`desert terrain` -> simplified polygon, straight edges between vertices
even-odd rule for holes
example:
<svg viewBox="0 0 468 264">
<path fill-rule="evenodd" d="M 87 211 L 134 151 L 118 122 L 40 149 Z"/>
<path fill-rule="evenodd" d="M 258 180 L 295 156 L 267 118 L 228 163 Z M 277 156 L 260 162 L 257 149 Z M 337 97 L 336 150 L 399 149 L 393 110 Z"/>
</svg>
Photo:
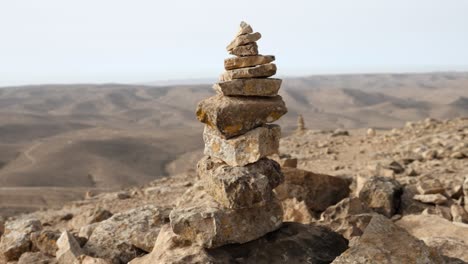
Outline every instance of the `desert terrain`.
<svg viewBox="0 0 468 264">
<path fill-rule="evenodd" d="M 0 215 L 7 216 L 43 208 L 60 207 L 67 201 L 82 199 L 87 191 L 95 193 L 142 185 L 165 176 L 183 173 L 192 170 L 195 162 L 200 158 L 202 146 L 202 125 L 196 121 L 193 112 L 198 101 L 215 93 L 209 85 L 168 85 L 164 86 L 105 84 L 101 85 L 81 84 L 77 85 L 44 85 L 0 88 Z M 468 73 L 428 73 L 424 74 L 395 74 L 327 75 L 284 79 L 280 93 L 288 107 L 288 113 L 278 122 L 282 127 L 284 137 L 291 135 L 296 128 L 296 121 L 299 114 L 303 115 L 306 125 L 310 129 L 322 130 L 372 128 L 384 130 L 403 126 L 406 121 L 414 121 L 430 117 L 440 120 L 468 116 Z"/>
</svg>

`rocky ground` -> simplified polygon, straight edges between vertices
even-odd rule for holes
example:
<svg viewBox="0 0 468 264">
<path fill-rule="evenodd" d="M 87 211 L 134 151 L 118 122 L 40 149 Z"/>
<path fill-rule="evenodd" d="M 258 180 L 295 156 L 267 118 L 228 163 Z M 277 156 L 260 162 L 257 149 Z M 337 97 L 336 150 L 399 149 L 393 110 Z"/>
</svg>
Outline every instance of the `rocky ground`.
<svg viewBox="0 0 468 264">
<path fill-rule="evenodd" d="M 272 157 L 281 163 L 285 181 L 275 191 L 283 206 L 285 224 L 279 229 L 260 239 L 239 245 L 230 245 L 210 250 L 205 250 L 178 238 L 169 227 L 169 214 L 181 197 L 197 199 L 198 178 L 194 170 L 154 181 L 144 186 L 127 189 L 119 192 L 98 194 L 89 193 L 87 199 L 71 203 L 59 210 L 47 210 L 0 220 L 0 263 L 128 263 L 249 263 L 467 263 L 468 257 L 468 118 L 441 121 L 430 119 L 406 124 L 403 128 L 382 131 L 373 129 L 322 131 L 303 129 L 281 140 L 280 155 Z M 156 252 L 153 248 L 165 249 Z"/>
</svg>

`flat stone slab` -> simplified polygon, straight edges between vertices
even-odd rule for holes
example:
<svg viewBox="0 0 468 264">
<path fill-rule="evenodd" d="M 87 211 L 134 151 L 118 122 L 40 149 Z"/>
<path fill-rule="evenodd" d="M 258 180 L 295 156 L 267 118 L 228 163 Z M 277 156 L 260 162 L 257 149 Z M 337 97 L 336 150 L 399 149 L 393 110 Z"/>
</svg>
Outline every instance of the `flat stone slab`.
<svg viewBox="0 0 468 264">
<path fill-rule="evenodd" d="M 213 89 L 218 93 L 227 96 L 276 96 L 281 86 L 282 81 L 281 79 L 267 78 L 252 78 L 250 79 L 238 79 L 230 81 L 221 82 L 214 84 Z"/>
<path fill-rule="evenodd" d="M 272 76 L 276 74 L 277 68 L 275 64 L 271 63 L 267 64 L 259 65 L 256 66 L 225 71 L 220 77 L 220 81 L 230 81 L 235 79 L 254 78 L 268 77 Z"/>
<path fill-rule="evenodd" d="M 170 213 L 170 221 L 172 229 L 174 233 L 205 248 L 214 248 L 228 244 L 239 243 L 245 243 L 261 237 L 266 234 L 277 229 L 281 226 L 283 213 L 280 202 L 274 199 L 269 203 L 259 206 L 242 209 L 231 209 L 225 208 L 214 200 L 212 196 L 205 192 L 203 186 L 199 185 L 195 185 L 186 192 L 178 203 L 177 207 Z"/>
<path fill-rule="evenodd" d="M 226 47 L 227 51 L 230 51 L 239 46 L 240 46 L 256 42 L 257 41 L 261 38 L 261 34 L 258 32 L 254 32 L 256 33 L 248 33 L 237 36 L 230 44 Z"/>
<path fill-rule="evenodd" d="M 207 193 L 211 195 L 216 201 L 224 207 L 233 209 L 248 208 L 271 202 L 274 198 L 273 189 L 283 181 L 283 176 L 279 164 L 272 160 L 266 159 L 262 159 L 255 163 L 242 167 L 234 167 L 230 166 L 218 159 L 206 156 L 197 163 L 197 171 L 199 176 L 203 182 L 203 185 Z"/>
<path fill-rule="evenodd" d="M 258 45 L 254 42 L 246 45 L 240 46 L 239 46 L 229 51 L 229 55 L 230 54 L 238 56 L 249 56 L 258 55 Z"/>
<path fill-rule="evenodd" d="M 268 97 L 231 97 L 219 95 L 215 95 L 200 102 L 197 107 L 196 114 L 199 121 L 209 126 L 218 130 L 223 138 L 230 138 L 244 134 L 252 129 L 268 123 L 271 123 L 277 120 L 282 116 L 288 112 L 284 102 L 280 96 Z"/>
<path fill-rule="evenodd" d="M 255 162 L 264 157 L 278 153 L 279 146 L 279 142 L 281 135 L 281 128 L 277 125 L 263 125 L 252 130 L 242 135 L 229 139 L 224 139 L 218 130 L 205 125 L 203 137 L 205 143 L 204 154 L 209 156 L 218 158 L 231 166 L 243 166 Z"/>
<path fill-rule="evenodd" d="M 248 67 L 271 63 L 271 62 L 275 61 L 275 56 L 271 55 L 256 55 L 256 56 L 234 57 L 228 58 L 224 60 L 224 66 L 226 70 L 230 70 Z"/>
</svg>

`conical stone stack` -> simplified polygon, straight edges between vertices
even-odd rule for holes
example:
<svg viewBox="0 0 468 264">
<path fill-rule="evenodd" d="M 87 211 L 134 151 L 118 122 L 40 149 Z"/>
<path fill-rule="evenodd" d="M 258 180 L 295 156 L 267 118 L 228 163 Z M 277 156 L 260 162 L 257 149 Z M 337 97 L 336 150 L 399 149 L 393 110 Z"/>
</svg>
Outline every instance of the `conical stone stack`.
<svg viewBox="0 0 468 264">
<path fill-rule="evenodd" d="M 285 104 L 278 92 L 281 84 L 281 79 L 268 78 L 276 73 L 275 57 L 270 55 L 259 55 L 256 42 L 261 38 L 260 32 L 253 33 L 251 26 L 242 21 L 234 40 L 227 47 L 227 51 L 235 56 L 224 60 L 225 71 L 213 87 L 217 94 L 200 102 L 197 108 L 197 117 L 205 126 L 203 136 L 205 144 L 205 157 L 197 164 L 197 171 L 201 182 L 185 194 L 170 215 L 171 227 L 175 233 L 206 248 L 213 248 L 232 243 L 244 243 L 258 238 L 279 228 L 282 223 L 282 208 L 272 190 L 284 180 L 279 164 L 265 157 L 278 152 L 281 130 L 279 126 L 271 124 L 287 112 Z"/>
</svg>

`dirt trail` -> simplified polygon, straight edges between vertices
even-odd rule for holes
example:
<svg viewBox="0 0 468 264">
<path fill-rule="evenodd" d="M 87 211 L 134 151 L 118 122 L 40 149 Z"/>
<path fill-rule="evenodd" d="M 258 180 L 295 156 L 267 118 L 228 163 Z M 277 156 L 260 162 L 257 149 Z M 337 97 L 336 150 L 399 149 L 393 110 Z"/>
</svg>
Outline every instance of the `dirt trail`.
<svg viewBox="0 0 468 264">
<path fill-rule="evenodd" d="M 30 162 L 29 166 L 33 166 L 36 162 L 36 160 L 31 154 L 31 152 L 42 144 L 43 142 L 40 141 L 35 143 L 24 152 L 25 157 L 30 161 Z"/>
</svg>

